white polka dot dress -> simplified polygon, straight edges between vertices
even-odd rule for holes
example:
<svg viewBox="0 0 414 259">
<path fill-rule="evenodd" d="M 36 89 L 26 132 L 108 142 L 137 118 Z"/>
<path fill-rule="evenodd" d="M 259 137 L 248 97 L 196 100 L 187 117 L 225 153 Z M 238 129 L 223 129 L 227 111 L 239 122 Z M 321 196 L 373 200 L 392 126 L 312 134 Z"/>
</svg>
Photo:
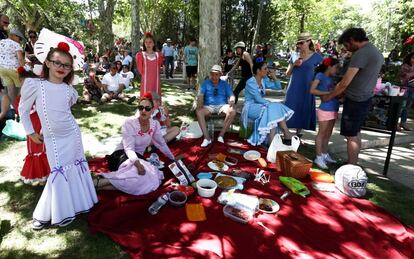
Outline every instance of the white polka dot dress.
<svg viewBox="0 0 414 259">
<path fill-rule="evenodd" d="M 80 130 L 71 112 L 70 107 L 75 104 L 78 96 L 76 90 L 72 87 L 64 83 L 60 84 L 55 84 L 45 80 L 37 79 L 26 79 L 22 88 L 21 101 L 19 107 L 22 123 L 28 135 L 34 132 L 29 116 L 30 110 L 34 102 L 40 119 L 48 160 L 51 170 L 45 187 L 33 214 L 33 218 L 42 223 L 50 223 L 53 225 L 63 224 L 74 219 L 77 214 L 89 211 L 97 201 L 97 197 L 83 149 Z"/>
</svg>

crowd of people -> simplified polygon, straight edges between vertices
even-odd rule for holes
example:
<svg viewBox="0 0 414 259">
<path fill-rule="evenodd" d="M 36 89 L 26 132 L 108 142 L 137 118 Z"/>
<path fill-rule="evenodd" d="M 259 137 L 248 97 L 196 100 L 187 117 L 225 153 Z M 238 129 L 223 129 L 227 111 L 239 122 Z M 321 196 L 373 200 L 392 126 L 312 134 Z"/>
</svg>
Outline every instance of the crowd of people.
<svg viewBox="0 0 414 259">
<path fill-rule="evenodd" d="M 125 120 L 122 126 L 122 139 L 115 151 L 107 156 L 108 165 L 111 172 L 92 179 L 84 153 L 80 129 L 71 111 L 71 106 L 77 102 L 78 94 L 71 84 L 74 76 L 74 61 L 67 43 L 61 42 L 50 50 L 44 63 L 39 62 L 33 52 L 38 33 L 31 31 L 27 32 L 29 40 L 23 50 L 22 46 L 25 36 L 17 29 L 8 29 L 9 21 L 7 15 L 0 15 L 0 75 L 2 83 L 0 94 L 0 121 L 4 124 L 5 120 L 14 118 L 14 112 L 18 113 L 28 137 L 27 144 L 28 153 L 21 176 L 29 181 L 34 180 L 47 182 L 33 214 L 32 228 L 41 229 L 48 225 L 65 226 L 73 221 L 77 214 L 89 211 L 97 201 L 96 189 L 118 190 L 135 195 L 145 194 L 158 188 L 164 176 L 158 168 L 144 159 L 144 152 L 154 144 L 169 160 L 176 161 L 167 144 L 179 135 L 179 129 L 171 125 L 168 109 L 162 99 L 163 95 L 160 85 L 160 77 L 163 65 L 166 78 L 174 78 L 175 49 L 170 38 L 161 47 L 150 32 L 144 35 L 142 49 L 133 57 L 126 42 L 117 42 L 117 51 L 107 50 L 101 58 L 88 49 L 85 59 L 84 101 L 102 103 L 118 99 L 132 105 L 135 97 L 128 97 L 125 93 L 132 85 L 134 63 L 141 78 L 140 95 L 136 113 Z M 245 95 L 241 116 L 242 127 L 246 128 L 252 125 L 252 132 L 247 141 L 253 146 L 271 143 L 276 134 L 281 133 L 287 142 L 294 134 L 289 129 L 295 129 L 298 136 L 302 130 L 315 130 L 317 120 L 319 125 L 316 140 L 316 164 L 323 169 L 327 168 L 327 164 L 335 162 L 328 152 L 328 143 L 338 116 L 339 106 L 343 103 L 340 133 L 347 138 L 348 163 L 356 165 L 361 145 L 361 128 L 365 119 L 384 59 L 381 53 L 369 40 L 364 30 L 360 28 L 351 28 L 344 31 L 337 42 L 345 47 L 338 53 L 333 53 L 333 42 L 327 49 L 331 52 L 324 57 L 315 47 L 311 34 L 301 32 L 296 41 L 297 52 L 291 53 L 286 74 L 290 77 L 284 103 L 265 100 L 266 89 L 282 89 L 275 73 L 274 55 L 271 44 L 258 45 L 254 53 L 249 53 L 244 42 L 235 43 L 234 50 L 228 49 L 221 64 L 211 64 L 210 77 L 203 82 L 197 94 L 197 105 L 195 113 L 204 138 L 200 146 L 204 148 L 216 140 L 220 145 L 225 143 L 225 135 L 235 118 L 239 93 L 244 89 Z M 188 45 L 182 49 L 189 87 L 194 87 L 199 55 L 195 39 L 191 39 Z M 401 83 L 407 87 L 414 85 L 414 54 L 410 53 L 405 59 L 400 72 Z M 207 131 L 206 119 L 213 114 L 223 114 L 223 126 L 216 138 Z M 407 93 L 400 126 L 407 130 L 407 111 L 412 106 L 412 88 Z M 222 76 L 231 74 L 240 67 L 242 76 L 234 90 Z M 33 72 L 34 65 L 41 65 L 40 76 Z M 315 96 L 322 98 L 320 106 L 316 109 Z"/>
</svg>

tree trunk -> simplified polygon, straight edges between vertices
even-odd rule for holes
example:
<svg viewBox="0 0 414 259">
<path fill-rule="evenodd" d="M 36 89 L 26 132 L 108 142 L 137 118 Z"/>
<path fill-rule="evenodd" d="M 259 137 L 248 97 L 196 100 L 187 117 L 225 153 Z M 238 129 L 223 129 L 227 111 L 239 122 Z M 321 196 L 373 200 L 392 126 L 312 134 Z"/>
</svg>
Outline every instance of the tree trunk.
<svg viewBox="0 0 414 259">
<path fill-rule="evenodd" d="M 302 15 L 301 13 L 300 26 L 300 33 L 304 32 L 305 20 L 306 14 L 305 16 L 305 11 L 303 11 Z"/>
<path fill-rule="evenodd" d="M 139 8 L 139 0 L 131 0 L 131 16 L 132 20 L 131 35 L 131 47 L 132 57 L 135 57 L 135 54 L 139 51 L 140 47 L 140 29 Z"/>
<path fill-rule="evenodd" d="M 255 47 L 256 42 L 258 33 L 260 28 L 262 13 L 264 4 L 264 0 L 261 0 L 260 3 L 258 13 L 256 25 L 254 33 L 252 42 L 252 46 L 251 49 L 253 50 Z"/>
<path fill-rule="evenodd" d="M 116 0 L 100 0 L 99 5 L 99 18 L 100 22 L 99 45 L 99 53 L 102 54 L 105 50 L 107 48 L 112 48 L 114 45 L 114 35 L 113 33 L 112 26 L 114 10 L 116 4 Z"/>
<path fill-rule="evenodd" d="M 199 12 L 200 16 L 199 21 L 200 26 L 199 39 L 199 52 L 198 75 L 198 81 L 199 85 L 209 76 L 209 72 L 212 66 L 221 62 L 220 55 L 220 41 L 221 19 L 221 0 L 200 0 Z"/>
</svg>

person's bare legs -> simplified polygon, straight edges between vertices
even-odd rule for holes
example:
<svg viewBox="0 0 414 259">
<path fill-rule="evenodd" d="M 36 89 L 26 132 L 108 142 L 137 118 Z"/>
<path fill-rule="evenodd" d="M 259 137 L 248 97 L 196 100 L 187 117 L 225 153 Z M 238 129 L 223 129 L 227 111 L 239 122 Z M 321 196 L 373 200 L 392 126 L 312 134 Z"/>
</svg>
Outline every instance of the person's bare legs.
<svg viewBox="0 0 414 259">
<path fill-rule="evenodd" d="M 361 136 L 359 132 L 357 136 L 347 137 L 346 136 L 347 141 L 347 145 L 348 161 L 349 164 L 353 164 L 356 165 L 358 161 L 358 158 L 361 147 Z"/>
<path fill-rule="evenodd" d="M 167 132 L 165 136 L 164 134 L 164 139 L 167 143 L 175 138 L 179 133 L 179 128 L 175 126 L 173 127 L 171 127 L 167 129 Z"/>
<path fill-rule="evenodd" d="M 208 133 L 206 125 L 206 121 L 205 118 L 210 115 L 210 113 L 208 109 L 204 107 L 196 109 L 196 113 L 198 121 L 198 122 L 203 133 L 205 139 L 210 140 L 210 137 Z"/>
<path fill-rule="evenodd" d="M 276 134 L 276 128 L 272 128 L 270 131 L 269 136 L 269 143 L 273 143 L 272 142 Z"/>
<path fill-rule="evenodd" d="M 10 100 L 10 103 L 13 107 L 16 98 L 18 94 L 18 89 L 13 85 L 9 86 L 7 86 L 7 94 Z"/>
<path fill-rule="evenodd" d="M 328 125 L 326 130 L 322 147 L 322 153 L 327 154 L 328 152 L 328 147 L 330 138 L 332 135 L 333 130 L 335 123 L 336 120 L 331 120 L 327 121 Z"/>
<path fill-rule="evenodd" d="M 224 120 L 223 127 L 219 134 L 219 136 L 224 137 L 224 135 L 227 131 L 234 119 L 236 114 L 236 109 L 235 111 L 234 107 L 229 107 L 226 112 L 226 116 Z"/>
<path fill-rule="evenodd" d="M 101 102 L 104 103 L 110 101 L 112 99 L 110 95 L 108 93 L 104 93 L 102 97 L 101 98 Z"/>
<path fill-rule="evenodd" d="M 319 129 L 316 138 L 316 144 L 315 142 L 316 149 L 316 153 L 319 157 L 322 153 L 326 153 L 324 149 L 325 147 L 326 138 L 329 125 L 329 121 L 319 121 Z"/>
<path fill-rule="evenodd" d="M 290 140 L 294 134 L 291 133 L 288 128 L 286 124 L 286 121 L 285 120 L 278 122 L 278 126 L 282 129 L 284 137 L 284 139 Z"/>
<path fill-rule="evenodd" d="M 91 96 L 87 90 L 85 90 L 84 89 L 83 94 L 84 101 L 90 103 L 91 101 Z"/>
</svg>

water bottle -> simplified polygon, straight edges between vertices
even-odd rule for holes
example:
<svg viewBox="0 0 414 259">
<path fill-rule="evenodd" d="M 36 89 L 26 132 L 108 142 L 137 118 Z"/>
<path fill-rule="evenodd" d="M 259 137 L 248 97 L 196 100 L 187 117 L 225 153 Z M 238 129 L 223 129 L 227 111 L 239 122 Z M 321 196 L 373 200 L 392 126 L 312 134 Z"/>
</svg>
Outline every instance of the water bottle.
<svg viewBox="0 0 414 259">
<path fill-rule="evenodd" d="M 159 157 L 156 153 L 152 153 L 149 158 L 149 162 L 156 167 L 159 167 L 160 166 L 160 162 Z"/>
<path fill-rule="evenodd" d="M 149 207 L 148 212 L 152 215 L 156 215 L 160 209 L 162 207 L 166 204 L 169 199 L 169 193 L 166 193 L 157 198 L 157 200 Z"/>
</svg>

